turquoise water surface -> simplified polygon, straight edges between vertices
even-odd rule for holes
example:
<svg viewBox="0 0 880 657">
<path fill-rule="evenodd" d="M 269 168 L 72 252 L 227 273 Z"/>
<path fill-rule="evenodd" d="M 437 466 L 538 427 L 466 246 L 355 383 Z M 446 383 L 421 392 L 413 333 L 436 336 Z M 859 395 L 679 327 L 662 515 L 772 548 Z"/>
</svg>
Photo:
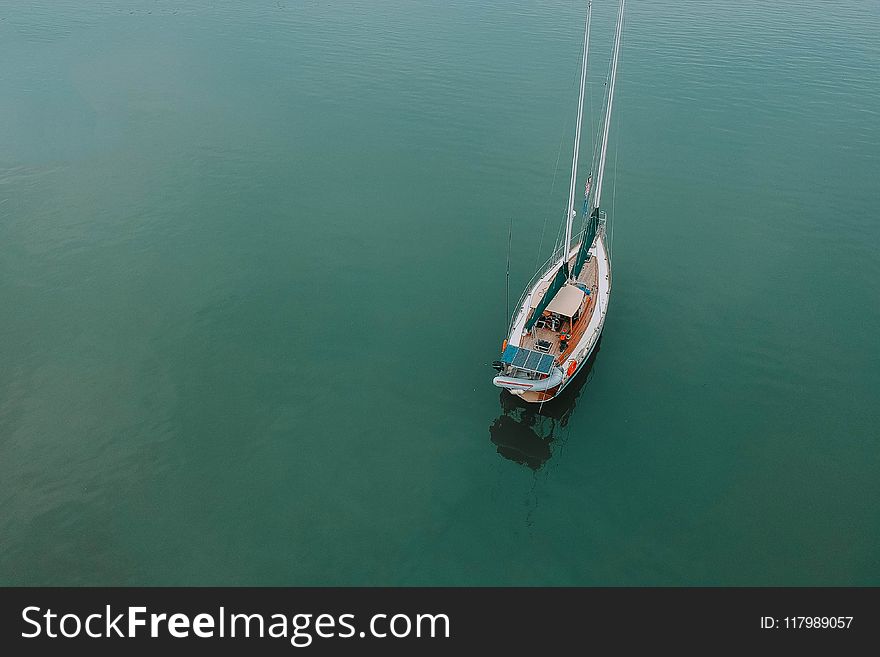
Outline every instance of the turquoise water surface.
<svg viewBox="0 0 880 657">
<path fill-rule="evenodd" d="M 505 273 L 508 223 L 512 221 L 511 304 L 554 243 L 567 199 L 584 2 L 568 0 L 428 0 L 34 2 L 0 5 L 0 584 L 231 585 L 880 585 L 880 354 L 880 38 L 880 5 L 875 0 L 791 1 L 629 0 L 603 200 L 613 220 L 614 289 L 604 336 L 589 373 L 559 401 L 538 411 L 520 408 L 490 384 L 506 325 Z M 617 3 L 595 0 L 585 150 L 593 148 Z"/>
</svg>

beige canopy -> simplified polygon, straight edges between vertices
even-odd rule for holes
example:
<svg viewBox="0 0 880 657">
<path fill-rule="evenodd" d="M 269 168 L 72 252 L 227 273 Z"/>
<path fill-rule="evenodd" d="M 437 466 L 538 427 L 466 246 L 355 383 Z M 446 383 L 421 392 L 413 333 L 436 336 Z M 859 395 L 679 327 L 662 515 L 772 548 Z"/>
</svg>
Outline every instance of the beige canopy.
<svg viewBox="0 0 880 657">
<path fill-rule="evenodd" d="M 585 294 L 578 286 L 568 284 L 561 288 L 545 310 L 570 318 L 574 316 L 579 309 L 583 300 Z"/>
</svg>

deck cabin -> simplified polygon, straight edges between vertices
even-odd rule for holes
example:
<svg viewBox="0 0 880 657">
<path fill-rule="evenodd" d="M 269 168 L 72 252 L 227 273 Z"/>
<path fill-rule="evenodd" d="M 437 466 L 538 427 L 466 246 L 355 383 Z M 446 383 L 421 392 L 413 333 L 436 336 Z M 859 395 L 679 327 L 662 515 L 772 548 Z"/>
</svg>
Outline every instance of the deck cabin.
<svg viewBox="0 0 880 657">
<path fill-rule="evenodd" d="M 589 321 L 598 291 L 598 274 L 596 258 L 589 259 L 575 282 L 564 285 L 547 306 L 542 315 L 530 331 L 524 333 L 520 345 L 525 348 L 552 355 L 558 364 L 563 363 L 582 335 Z M 534 310 L 543 298 L 550 281 L 538 287 L 534 295 L 530 312 Z"/>
</svg>

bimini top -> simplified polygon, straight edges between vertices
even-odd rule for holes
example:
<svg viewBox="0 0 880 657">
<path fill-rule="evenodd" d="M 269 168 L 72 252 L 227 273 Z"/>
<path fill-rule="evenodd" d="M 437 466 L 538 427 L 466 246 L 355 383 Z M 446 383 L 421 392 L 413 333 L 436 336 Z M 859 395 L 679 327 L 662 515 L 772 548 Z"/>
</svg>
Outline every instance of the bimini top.
<svg viewBox="0 0 880 657">
<path fill-rule="evenodd" d="M 501 357 L 501 362 L 511 365 L 516 368 L 540 374 L 550 374 L 555 359 L 552 355 L 519 347 L 508 345 L 505 349 Z"/>
<path fill-rule="evenodd" d="M 567 284 L 559 291 L 547 307 L 547 311 L 568 317 L 573 317 L 579 309 L 585 295 L 583 291 L 575 285 Z"/>
</svg>

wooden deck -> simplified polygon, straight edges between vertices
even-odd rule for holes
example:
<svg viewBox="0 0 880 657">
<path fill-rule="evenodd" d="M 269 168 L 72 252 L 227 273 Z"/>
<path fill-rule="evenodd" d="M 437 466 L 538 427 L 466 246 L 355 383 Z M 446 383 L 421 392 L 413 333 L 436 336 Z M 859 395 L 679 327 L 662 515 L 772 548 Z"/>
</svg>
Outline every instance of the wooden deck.
<svg viewBox="0 0 880 657">
<path fill-rule="evenodd" d="M 589 286 L 591 294 L 586 296 L 580 311 L 580 317 L 573 327 L 569 327 L 566 320 L 558 330 L 554 331 L 548 328 L 540 328 L 534 327 L 523 339 L 522 346 L 529 349 L 536 349 L 537 340 L 549 341 L 551 345 L 549 353 L 555 357 L 557 364 L 564 362 L 572 348 L 578 343 L 589 323 L 598 293 L 598 265 L 596 257 L 592 257 L 585 265 L 578 277 L 578 281 Z M 560 347 L 560 336 L 567 331 L 571 334 L 564 352 Z M 574 266 L 572 261 L 569 266 Z"/>
</svg>

